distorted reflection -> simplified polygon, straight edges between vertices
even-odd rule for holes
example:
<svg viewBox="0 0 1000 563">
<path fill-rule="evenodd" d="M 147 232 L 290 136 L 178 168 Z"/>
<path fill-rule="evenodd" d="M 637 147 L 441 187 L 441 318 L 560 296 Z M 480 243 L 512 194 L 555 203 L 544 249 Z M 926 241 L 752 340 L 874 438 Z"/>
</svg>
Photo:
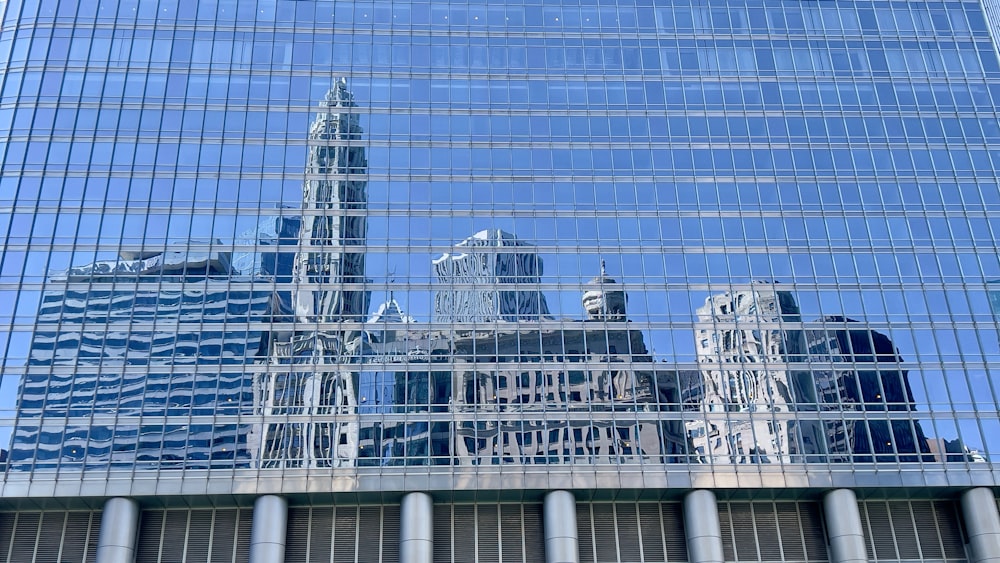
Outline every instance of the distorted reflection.
<svg viewBox="0 0 1000 563">
<path fill-rule="evenodd" d="M 579 317 L 557 314 L 544 293 L 544 260 L 533 242 L 496 227 L 459 233 L 444 252 L 423 266 L 434 275 L 431 323 L 407 312 L 406 296 L 388 290 L 388 299 L 371 310 L 372 281 L 367 278 L 368 165 L 358 107 L 342 79 L 329 90 L 308 130 L 308 154 L 299 210 L 282 209 L 236 240 L 236 248 L 251 246 L 255 250 L 232 253 L 221 240 L 191 241 L 158 249 L 123 249 L 118 259 L 95 262 L 49 278 L 41 303 L 26 373 L 20 386 L 9 467 L 15 470 L 69 468 L 341 468 L 363 466 L 595 464 L 737 464 L 980 462 L 986 457 L 963 443 L 953 422 L 920 423 L 909 368 L 888 336 L 844 315 L 804 321 L 793 289 L 772 281 L 731 283 L 720 292 L 688 292 L 705 302 L 679 330 L 694 351 L 694 364 L 657 362 L 650 335 L 630 315 L 628 286 L 611 277 L 603 260 L 595 278 L 574 280 Z M 222 366 L 215 375 L 199 373 L 198 365 Z"/>
</svg>

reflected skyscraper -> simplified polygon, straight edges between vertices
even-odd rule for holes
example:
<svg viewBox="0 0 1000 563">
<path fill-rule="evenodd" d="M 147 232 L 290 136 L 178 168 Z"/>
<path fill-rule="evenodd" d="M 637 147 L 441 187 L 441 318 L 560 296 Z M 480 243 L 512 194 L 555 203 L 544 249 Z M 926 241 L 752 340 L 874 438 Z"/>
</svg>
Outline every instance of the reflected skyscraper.
<svg viewBox="0 0 1000 563">
<path fill-rule="evenodd" d="M 192 242 L 163 251 L 122 251 L 120 258 L 76 267 L 48 279 L 31 347 L 29 372 L 20 389 L 17 408 L 19 414 L 8 462 L 15 470 L 74 469 L 142 466 L 165 469 L 194 469 L 248 467 L 251 459 L 248 447 L 249 424 L 214 424 L 210 416 L 249 414 L 252 406 L 250 364 L 265 351 L 266 331 L 232 328 L 241 324 L 268 322 L 276 302 L 271 291 L 233 288 L 232 284 L 249 284 L 252 278 L 232 275 L 229 253 L 217 251 L 209 242 Z M 66 426 L 56 429 L 42 424 L 46 416 L 66 417 Z M 200 372 L 204 365 L 224 366 L 218 377 L 207 377 Z M 200 424 L 184 424 L 174 421 L 200 416 Z"/>
<path fill-rule="evenodd" d="M 803 461 L 824 451 L 825 441 L 817 421 L 795 420 L 787 415 L 798 410 L 816 410 L 816 396 L 810 373 L 804 365 L 807 350 L 798 307 L 791 292 L 778 289 L 774 283 L 756 282 L 747 288 L 710 296 L 697 312 L 696 346 L 705 388 L 701 398 L 706 417 L 704 431 L 696 432 L 695 447 L 714 463 L 765 463 Z"/>
<path fill-rule="evenodd" d="M 899 367 L 903 360 L 889 338 L 880 332 L 865 329 L 857 321 L 839 316 L 822 318 L 823 329 L 806 331 L 810 360 L 816 364 L 838 366 L 828 372 L 818 369 L 813 370 L 820 392 L 819 400 L 823 409 L 835 409 L 845 414 L 843 420 L 827 423 L 827 440 L 831 461 L 873 462 L 930 460 L 929 456 L 911 455 L 930 453 L 928 441 L 920 422 L 898 417 L 892 413 L 914 411 L 916 407 L 907 369 Z"/>
<path fill-rule="evenodd" d="M 513 234 L 494 229 L 481 231 L 456 244 L 454 252 L 445 254 L 434 261 L 434 268 L 439 286 L 436 291 L 434 304 L 435 320 L 439 322 L 480 323 L 500 321 L 539 320 L 550 314 L 545 298 L 537 288 L 543 271 L 542 260 L 533 250 L 531 245 L 517 239 Z"/>
<path fill-rule="evenodd" d="M 366 186 L 367 166 L 356 105 L 342 78 L 329 90 L 308 133 L 308 156 L 302 193 L 302 219 L 293 274 L 291 298 L 296 324 L 295 329 L 274 331 L 271 335 L 268 365 L 287 367 L 270 370 L 254 384 L 258 411 L 268 418 L 283 414 L 315 416 L 313 421 L 263 424 L 258 438 L 257 457 L 261 466 L 338 467 L 354 465 L 358 452 L 358 391 L 357 370 L 346 367 L 365 341 L 363 331 L 342 327 L 341 323 L 360 323 L 366 319 L 370 294 L 365 286 Z"/>
</svg>

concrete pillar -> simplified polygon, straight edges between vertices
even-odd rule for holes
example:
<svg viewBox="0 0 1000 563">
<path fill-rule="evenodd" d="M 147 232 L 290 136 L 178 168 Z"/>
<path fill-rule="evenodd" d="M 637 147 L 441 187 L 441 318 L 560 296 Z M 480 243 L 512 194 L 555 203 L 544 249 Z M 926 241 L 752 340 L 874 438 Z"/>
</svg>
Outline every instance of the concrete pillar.
<svg viewBox="0 0 1000 563">
<path fill-rule="evenodd" d="M 545 539 L 545 553 L 546 563 L 580 563 L 579 555 L 576 510 L 576 500 L 573 494 L 567 491 L 558 490 L 550 492 L 544 496 L 543 513 L 543 527 Z"/>
<path fill-rule="evenodd" d="M 249 563 L 284 563 L 288 506 L 285 498 L 274 495 L 259 496 L 255 501 L 252 516 L 252 524 Z"/>
<path fill-rule="evenodd" d="M 140 510 L 138 502 L 128 498 L 117 497 L 109 499 L 105 502 L 102 514 L 96 558 L 96 563 L 134 563 L 139 522 Z M 43 541 L 58 541 L 58 538 L 43 538 Z"/>
<path fill-rule="evenodd" d="M 400 535 L 400 563 L 433 563 L 433 501 L 429 494 L 419 492 L 414 492 L 403 496 L 401 504 Z M 470 531 L 460 531 L 460 533 L 473 533 Z"/>
<path fill-rule="evenodd" d="M 838 489 L 826 493 L 823 499 L 823 508 L 830 549 L 830 563 L 867 563 L 868 559 L 861 519 L 857 498 L 853 490 L 847 489 Z"/>
<path fill-rule="evenodd" d="M 685 495 L 683 503 L 683 513 L 685 534 L 690 563 L 724 563 L 724 559 L 719 517 L 716 497 L 710 490 L 696 490 Z"/>
<path fill-rule="evenodd" d="M 961 496 L 961 506 L 963 518 L 969 539 L 970 563 L 977 563 L 996 562 L 1000 561 L 1000 515 L 997 508 L 997 502 L 993 492 L 989 488 L 980 487 L 965 491 Z"/>
</svg>

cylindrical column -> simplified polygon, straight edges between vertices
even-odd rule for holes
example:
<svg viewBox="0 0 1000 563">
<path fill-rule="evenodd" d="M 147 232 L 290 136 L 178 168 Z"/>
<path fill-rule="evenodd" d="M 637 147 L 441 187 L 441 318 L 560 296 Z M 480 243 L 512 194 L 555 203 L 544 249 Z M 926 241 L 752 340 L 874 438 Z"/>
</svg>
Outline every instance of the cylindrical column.
<svg viewBox="0 0 1000 563">
<path fill-rule="evenodd" d="M 853 490 L 847 489 L 838 489 L 826 493 L 823 499 L 823 508 L 830 549 L 830 563 L 867 563 L 868 558 L 857 498 Z"/>
<path fill-rule="evenodd" d="M 579 563 L 579 555 L 576 510 L 576 499 L 572 493 L 560 490 L 550 492 L 544 497 L 543 512 L 543 527 L 545 539 L 545 553 L 546 563 Z"/>
<path fill-rule="evenodd" d="M 105 503 L 102 514 L 96 558 L 96 563 L 134 563 L 140 511 L 139 503 L 133 499 L 117 497 L 108 499 Z"/>
<path fill-rule="evenodd" d="M 998 512 L 996 499 L 992 491 L 987 488 L 980 487 L 965 491 L 961 497 L 961 507 L 966 529 L 969 537 L 970 563 L 1000 562 L 1000 516 Z"/>
<path fill-rule="evenodd" d="M 433 501 L 430 495 L 420 492 L 413 492 L 404 496 L 401 503 L 400 528 L 400 563 L 433 563 Z"/>
<path fill-rule="evenodd" d="M 285 498 L 274 495 L 259 496 L 255 501 L 252 516 L 252 524 L 249 563 L 284 563 L 288 506 Z"/>
<path fill-rule="evenodd" d="M 683 512 L 686 542 L 691 563 L 724 563 L 724 558 L 719 517 L 716 496 L 709 490 L 696 490 L 689 493 L 684 497 Z"/>
</svg>

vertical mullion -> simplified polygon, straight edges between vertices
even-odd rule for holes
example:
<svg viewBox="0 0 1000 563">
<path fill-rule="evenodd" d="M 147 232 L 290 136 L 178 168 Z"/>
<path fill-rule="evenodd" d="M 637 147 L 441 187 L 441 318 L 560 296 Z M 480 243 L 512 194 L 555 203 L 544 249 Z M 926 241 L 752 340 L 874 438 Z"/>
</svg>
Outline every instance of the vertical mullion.
<svg viewBox="0 0 1000 563">
<path fill-rule="evenodd" d="M 636 526 L 638 538 L 638 544 L 640 556 L 640 561 L 645 562 L 645 555 L 644 551 L 642 527 L 641 514 L 639 510 L 639 502 L 634 502 L 630 503 L 635 513 L 636 520 Z M 638 436 L 635 436 L 636 443 L 638 443 Z"/>
<path fill-rule="evenodd" d="M 209 538 L 208 536 L 207 551 L 207 561 L 210 563 L 214 563 L 212 560 L 212 550 L 214 538 L 215 525 L 216 517 L 218 510 L 217 508 L 213 508 L 211 514 L 208 530 Z"/>
<path fill-rule="evenodd" d="M 63 520 L 63 525 L 60 534 L 59 546 L 57 558 L 57 561 L 63 561 L 63 552 L 65 548 L 65 538 L 67 529 L 69 526 L 69 517 L 70 513 L 68 511 L 64 513 Z M 84 558 L 85 556 L 86 546 L 84 546 Z"/>
<path fill-rule="evenodd" d="M 666 530 L 664 525 L 663 510 L 664 506 L 663 502 L 658 501 L 657 503 L 657 511 L 656 511 L 659 522 L 659 526 L 661 534 L 661 542 L 665 561 L 669 561 L 669 558 L 667 546 Z"/>
<path fill-rule="evenodd" d="M 186 513 L 182 551 L 182 560 L 187 561 L 188 558 L 187 555 L 190 534 L 191 516 L 191 510 L 190 508 L 186 510 Z"/>
</svg>

